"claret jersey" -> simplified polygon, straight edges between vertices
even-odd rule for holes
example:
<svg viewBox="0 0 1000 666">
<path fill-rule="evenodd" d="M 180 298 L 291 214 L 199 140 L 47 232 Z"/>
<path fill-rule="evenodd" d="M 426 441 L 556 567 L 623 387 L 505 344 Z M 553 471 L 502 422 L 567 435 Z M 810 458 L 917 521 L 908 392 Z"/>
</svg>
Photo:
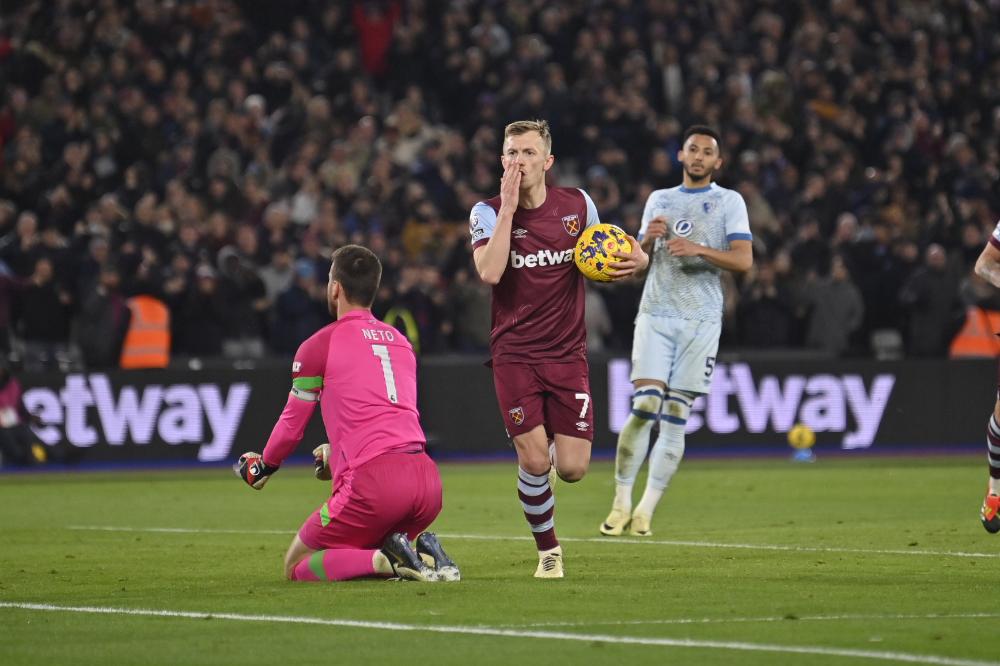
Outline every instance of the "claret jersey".
<svg viewBox="0 0 1000 666">
<path fill-rule="evenodd" d="M 576 188 L 548 187 L 544 204 L 534 209 L 518 208 L 513 217 L 508 264 L 498 284 L 493 286 L 492 304 L 491 356 L 494 364 L 574 361 L 586 357 L 586 333 L 584 321 L 584 287 L 582 274 L 575 267 L 572 253 L 581 230 L 599 222 L 596 206 L 584 191 Z M 470 217 L 470 231 L 473 248 L 485 245 L 492 237 L 501 203 L 500 195 L 473 206 Z"/>
</svg>

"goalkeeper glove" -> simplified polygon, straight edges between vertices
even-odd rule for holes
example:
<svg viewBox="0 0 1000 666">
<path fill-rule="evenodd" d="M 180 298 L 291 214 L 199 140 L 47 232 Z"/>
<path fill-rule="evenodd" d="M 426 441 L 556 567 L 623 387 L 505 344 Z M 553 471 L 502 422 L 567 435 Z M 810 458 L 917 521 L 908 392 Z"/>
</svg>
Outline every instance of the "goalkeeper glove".
<svg viewBox="0 0 1000 666">
<path fill-rule="evenodd" d="M 323 443 L 315 448 L 313 451 L 315 467 L 314 474 L 317 479 L 324 480 L 331 480 L 331 472 L 329 467 L 330 445 L 327 443 Z"/>
<path fill-rule="evenodd" d="M 234 472 L 250 486 L 257 490 L 262 489 L 269 479 L 271 475 L 280 468 L 277 466 L 272 466 L 265 463 L 261 454 L 254 452 L 248 452 L 241 455 L 237 462 L 233 465 Z"/>
</svg>

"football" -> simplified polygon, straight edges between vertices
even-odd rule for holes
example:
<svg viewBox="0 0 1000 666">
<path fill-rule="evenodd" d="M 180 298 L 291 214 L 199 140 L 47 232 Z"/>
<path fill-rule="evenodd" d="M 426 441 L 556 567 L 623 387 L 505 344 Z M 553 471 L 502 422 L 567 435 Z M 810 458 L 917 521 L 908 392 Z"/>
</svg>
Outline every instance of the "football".
<svg viewBox="0 0 1000 666">
<path fill-rule="evenodd" d="M 815 443 L 816 438 L 813 430 L 808 426 L 799 422 L 788 431 L 788 442 L 791 447 L 799 450 L 811 448 Z"/>
<path fill-rule="evenodd" d="M 577 267 L 585 277 L 591 280 L 603 282 L 611 281 L 614 271 L 608 267 L 609 263 L 618 261 L 612 254 L 616 252 L 627 253 L 631 251 L 631 244 L 623 230 L 616 225 L 605 223 L 599 223 L 588 227 L 582 231 L 577 241 L 574 252 L 574 260 Z"/>
</svg>

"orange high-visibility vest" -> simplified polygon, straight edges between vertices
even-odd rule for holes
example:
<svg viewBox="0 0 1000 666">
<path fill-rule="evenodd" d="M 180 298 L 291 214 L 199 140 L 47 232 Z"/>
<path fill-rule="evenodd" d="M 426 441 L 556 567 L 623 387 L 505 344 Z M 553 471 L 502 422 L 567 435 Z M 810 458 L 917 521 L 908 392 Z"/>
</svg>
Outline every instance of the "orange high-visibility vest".
<svg viewBox="0 0 1000 666">
<path fill-rule="evenodd" d="M 976 307 L 968 307 L 966 313 L 965 323 L 962 328 L 952 341 L 949 354 L 951 358 L 974 357 L 983 357 L 992 358 L 1000 355 L 1000 339 L 996 335 L 1000 330 L 1000 312 Z"/>
<path fill-rule="evenodd" d="M 151 296 L 139 295 L 126 300 L 132 314 L 123 345 L 120 361 L 120 366 L 124 369 L 163 368 L 169 364 L 170 340 L 170 317 L 169 310 L 163 302 Z"/>
</svg>

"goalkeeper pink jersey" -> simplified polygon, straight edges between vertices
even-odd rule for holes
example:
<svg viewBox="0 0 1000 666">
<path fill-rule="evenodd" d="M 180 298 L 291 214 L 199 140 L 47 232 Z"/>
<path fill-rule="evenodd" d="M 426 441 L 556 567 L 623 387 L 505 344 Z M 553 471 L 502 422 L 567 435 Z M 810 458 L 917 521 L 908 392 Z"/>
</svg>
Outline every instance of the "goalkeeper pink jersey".
<svg viewBox="0 0 1000 666">
<path fill-rule="evenodd" d="M 355 469 L 383 453 L 423 451 L 426 439 L 419 422 L 416 383 L 416 359 L 410 343 L 399 331 L 375 318 L 369 310 L 350 312 L 314 334 L 299 347 L 292 366 L 292 387 L 288 400 L 263 453 L 264 459 L 268 464 L 279 464 L 295 449 L 318 401 L 331 447 L 330 465 L 335 481 L 347 469 Z"/>
</svg>

